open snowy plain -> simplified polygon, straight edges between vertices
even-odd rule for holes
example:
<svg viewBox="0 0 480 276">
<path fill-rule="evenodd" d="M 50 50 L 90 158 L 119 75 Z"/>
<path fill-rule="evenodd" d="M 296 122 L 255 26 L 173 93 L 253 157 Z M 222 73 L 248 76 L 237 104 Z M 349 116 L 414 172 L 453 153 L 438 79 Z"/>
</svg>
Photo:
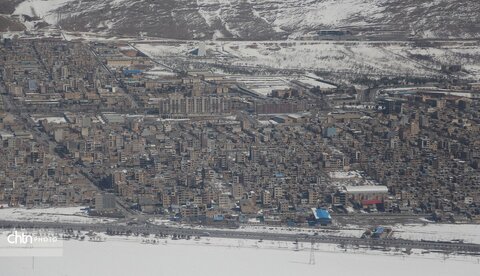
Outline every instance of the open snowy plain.
<svg viewBox="0 0 480 276">
<path fill-rule="evenodd" d="M 333 275 L 367 275 L 371 276 L 380 275 L 425 275 L 450 275 L 459 271 L 463 275 L 477 275 L 480 268 L 478 257 L 432 254 L 424 254 L 417 252 L 408 255 L 399 251 L 386 252 L 363 249 L 344 249 L 334 245 L 315 245 L 312 256 L 311 244 L 301 244 L 297 247 L 292 243 L 264 241 L 211 239 L 191 240 L 159 240 L 158 244 L 145 244 L 140 237 L 107 237 L 106 242 L 75 241 L 77 240 L 64 241 L 63 257 L 0 257 L 1 275 L 71 276 L 96 275 L 199 275 L 242 275 L 246 273 L 254 275 Z"/>
<path fill-rule="evenodd" d="M 196 61 L 213 65 L 224 64 L 235 66 L 261 67 L 281 69 L 304 70 L 342 74 L 366 74 L 379 77 L 386 76 L 437 77 L 442 75 L 441 66 L 447 64 L 462 64 L 464 71 L 460 77 L 467 78 L 474 78 L 480 76 L 480 52 L 477 42 L 463 41 L 445 43 L 439 42 L 422 45 L 412 42 L 388 41 L 232 41 L 211 41 L 206 43 L 206 47 L 208 58 Z M 197 41 L 173 41 L 165 40 L 153 42 L 142 41 L 134 46 L 152 58 L 166 62 L 173 58 L 177 60 L 182 57 L 187 57 L 190 50 L 199 46 Z"/>
<path fill-rule="evenodd" d="M 480 256 L 469 256 L 452 253 L 447 255 L 423 250 L 387 249 L 371 249 L 349 246 L 343 247 L 332 244 L 316 244 L 312 247 L 311 243 L 296 243 L 289 242 L 209 238 L 173 240 L 169 238 L 158 239 L 152 235 L 148 237 L 134 236 L 108 236 L 102 233 L 97 233 L 98 239 L 94 242 L 88 237 L 83 241 L 72 239 L 62 241 L 62 252 L 60 257 L 13 257 L 6 254 L 0 258 L 1 275 L 37 275 L 41 276 L 110 275 L 240 275 L 247 273 L 255 275 L 313 275 L 324 274 L 349 275 L 354 271 L 356 275 L 451 275 L 456 272 L 460 272 L 464 275 L 477 275 L 480 270 Z M 426 224 L 392 225 L 396 238 L 439 240 L 465 239 L 465 242 L 479 242 L 480 225 L 434 224 Z M 98 223 L 98 221 L 89 221 L 81 211 L 81 207 L 69 208 L 34 209 L 14 208 L 0 210 L 0 214 L 4 219 L 26 221 L 51 221 L 79 223 Z M 321 231 L 309 228 L 267 227 L 260 225 L 246 225 L 238 229 L 244 231 L 282 233 L 303 233 L 312 234 L 311 231 Z M 327 233 L 331 235 L 348 236 L 359 236 L 362 231 L 359 227 L 348 226 L 344 229 Z M 0 234 L 0 240 L 5 241 L 11 230 L 2 230 Z M 154 224 L 165 224 L 173 226 L 169 221 L 153 220 Z M 187 225 L 181 227 L 193 227 Z"/>
</svg>

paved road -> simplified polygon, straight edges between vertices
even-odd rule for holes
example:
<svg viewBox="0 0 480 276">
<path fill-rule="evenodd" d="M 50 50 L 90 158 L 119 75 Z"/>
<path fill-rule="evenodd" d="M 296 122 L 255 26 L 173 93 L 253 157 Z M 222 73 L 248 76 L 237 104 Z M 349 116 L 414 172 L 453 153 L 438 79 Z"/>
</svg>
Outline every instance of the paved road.
<svg viewBox="0 0 480 276">
<path fill-rule="evenodd" d="M 134 98 L 127 90 L 127 86 L 123 83 L 122 79 L 117 78 L 117 77 L 113 71 L 104 63 L 102 59 L 93 48 L 94 47 L 88 46 L 88 50 L 89 49 L 91 53 L 97 61 L 97 62 L 105 71 L 107 73 L 118 83 L 121 89 L 121 93 L 122 93 L 128 98 L 131 103 L 131 107 L 136 110 L 139 109 L 139 105 Z"/>
<path fill-rule="evenodd" d="M 428 241 L 414 241 L 410 240 L 389 238 L 390 239 L 366 239 L 351 237 L 343 237 L 328 235 L 315 235 L 291 233 L 279 233 L 253 232 L 238 230 L 212 229 L 197 229 L 159 225 L 146 224 L 140 225 L 124 225 L 116 223 L 86 224 L 47 222 L 2 221 L 0 221 L 0 227 L 5 228 L 31 228 L 54 229 L 67 229 L 87 231 L 104 232 L 108 229 L 119 232 L 124 232 L 131 231 L 134 233 L 145 233 L 154 234 L 192 236 L 224 238 L 241 239 L 266 240 L 293 242 L 297 241 L 302 242 L 312 242 L 319 243 L 338 244 L 344 246 L 359 246 L 383 248 L 387 247 L 392 248 L 419 249 L 446 252 L 446 253 L 459 252 L 463 252 L 471 254 L 480 254 L 480 244 Z"/>
</svg>

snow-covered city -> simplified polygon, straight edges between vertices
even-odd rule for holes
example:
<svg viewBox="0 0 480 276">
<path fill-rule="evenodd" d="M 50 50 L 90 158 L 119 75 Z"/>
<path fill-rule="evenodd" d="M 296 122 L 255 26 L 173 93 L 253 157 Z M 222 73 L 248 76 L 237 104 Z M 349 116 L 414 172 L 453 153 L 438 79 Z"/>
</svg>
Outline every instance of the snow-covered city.
<svg viewBox="0 0 480 276">
<path fill-rule="evenodd" d="M 0 0 L 0 275 L 78 276 L 91 275 L 287 275 L 477 275 L 480 268 L 480 127 L 480 2 L 468 0 L 180 0 Z"/>
</svg>

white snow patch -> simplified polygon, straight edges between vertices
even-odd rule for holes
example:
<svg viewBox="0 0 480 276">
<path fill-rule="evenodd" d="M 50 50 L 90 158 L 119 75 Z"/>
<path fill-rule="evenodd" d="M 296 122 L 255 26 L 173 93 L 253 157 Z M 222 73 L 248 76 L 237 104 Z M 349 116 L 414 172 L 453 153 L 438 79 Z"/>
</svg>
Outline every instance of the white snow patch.
<svg viewBox="0 0 480 276">
<path fill-rule="evenodd" d="M 81 210 L 81 209 L 86 207 L 57 207 L 53 208 L 37 208 L 33 209 L 19 208 L 6 208 L 0 209 L 0 217 L 2 220 L 21 221 L 55 222 L 74 223 L 103 223 L 117 221 L 114 219 L 110 219 L 98 217 L 91 217 Z"/>
<path fill-rule="evenodd" d="M 396 225 L 394 228 L 394 237 L 415 240 L 447 241 L 458 240 L 463 240 L 464 242 L 475 243 L 480 243 L 480 225 L 476 224 L 442 224 L 428 223 L 424 225 L 418 224 Z"/>
<path fill-rule="evenodd" d="M 175 240 L 159 239 L 155 245 L 141 242 L 153 237 L 115 237 L 100 235 L 106 242 L 96 242 L 69 240 L 63 242 L 63 257 L 23 258 L 6 257 L 0 258 L 0 265 L 5 275 L 26 275 L 47 276 L 68 275 L 73 276 L 96 275 L 115 275 L 119 276 L 139 274 L 139 268 L 142 276 L 165 275 L 214 275 L 227 273 L 234 276 L 254 271 L 254 275 L 320 275 L 318 274 L 347 275 L 354 274 L 359 275 L 382 276 L 387 274 L 392 276 L 415 275 L 451 275 L 452 271 L 460 271 L 465 275 L 475 275 L 478 271 L 478 257 L 449 255 L 448 259 L 438 254 L 422 254 L 416 251 L 411 255 L 406 255 L 399 251 L 384 252 L 365 249 L 343 249 L 331 244 L 318 244 L 314 246 L 313 255 L 316 264 L 309 264 L 311 259 L 310 243 L 299 243 L 298 246 L 290 242 L 265 241 L 205 238 L 198 240 Z M 1 239 L 6 238 L 7 232 L 0 234 Z"/>
<path fill-rule="evenodd" d="M 23 15 L 21 14 L 32 16 L 37 16 L 40 18 L 44 19 L 47 23 L 52 24 L 56 24 L 58 17 L 54 11 L 59 8 L 71 2 L 73 2 L 76 0 L 28 0 L 19 4 L 16 8 L 13 14 L 16 15 Z"/>
</svg>

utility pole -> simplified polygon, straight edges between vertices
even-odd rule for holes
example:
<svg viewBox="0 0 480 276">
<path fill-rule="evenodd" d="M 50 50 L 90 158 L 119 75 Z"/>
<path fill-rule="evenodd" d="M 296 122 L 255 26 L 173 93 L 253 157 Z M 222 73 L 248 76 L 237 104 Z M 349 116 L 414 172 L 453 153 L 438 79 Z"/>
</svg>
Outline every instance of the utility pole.
<svg viewBox="0 0 480 276">
<path fill-rule="evenodd" d="M 310 255 L 309 264 L 311 265 L 315 265 L 315 259 L 314 244 L 315 244 L 313 240 L 312 239 L 311 246 Z"/>
</svg>

